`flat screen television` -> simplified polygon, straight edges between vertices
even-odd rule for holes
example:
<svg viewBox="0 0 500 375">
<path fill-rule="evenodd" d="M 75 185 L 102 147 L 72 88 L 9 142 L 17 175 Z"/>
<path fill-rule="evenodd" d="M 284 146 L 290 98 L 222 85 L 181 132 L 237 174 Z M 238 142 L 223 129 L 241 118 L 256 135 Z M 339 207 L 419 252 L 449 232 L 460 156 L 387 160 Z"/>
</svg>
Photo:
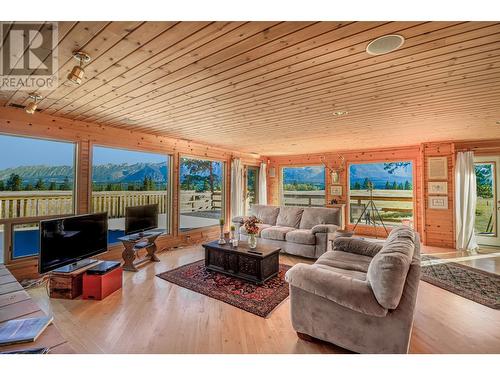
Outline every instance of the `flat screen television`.
<svg viewBox="0 0 500 375">
<path fill-rule="evenodd" d="M 58 272 L 70 272 L 95 261 L 87 259 L 93 256 L 107 251 L 107 242 L 108 222 L 107 213 L 98 213 L 96 214 L 81 215 L 55 219 L 46 220 L 40 221 L 40 242 L 39 265 L 39 273 L 42 274 L 57 269 Z"/>
<path fill-rule="evenodd" d="M 126 208 L 125 217 L 125 234 L 140 233 L 149 230 L 154 229 L 158 227 L 158 204 L 152 204 L 148 205 L 136 206 Z"/>
</svg>

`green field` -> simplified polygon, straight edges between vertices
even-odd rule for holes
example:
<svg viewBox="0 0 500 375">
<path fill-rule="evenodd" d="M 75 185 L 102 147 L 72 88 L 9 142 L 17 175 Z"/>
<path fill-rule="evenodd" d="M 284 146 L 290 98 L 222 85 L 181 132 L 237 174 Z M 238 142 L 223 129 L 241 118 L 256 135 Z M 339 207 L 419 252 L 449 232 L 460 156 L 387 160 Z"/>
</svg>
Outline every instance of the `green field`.
<svg viewBox="0 0 500 375">
<path fill-rule="evenodd" d="M 487 226 L 489 221 L 492 216 L 494 209 L 494 202 L 493 198 L 486 198 L 478 197 L 477 200 L 476 215 L 475 228 L 477 233 L 482 233 L 486 232 Z M 491 223 L 490 225 L 490 234 L 491 232 Z"/>
</svg>

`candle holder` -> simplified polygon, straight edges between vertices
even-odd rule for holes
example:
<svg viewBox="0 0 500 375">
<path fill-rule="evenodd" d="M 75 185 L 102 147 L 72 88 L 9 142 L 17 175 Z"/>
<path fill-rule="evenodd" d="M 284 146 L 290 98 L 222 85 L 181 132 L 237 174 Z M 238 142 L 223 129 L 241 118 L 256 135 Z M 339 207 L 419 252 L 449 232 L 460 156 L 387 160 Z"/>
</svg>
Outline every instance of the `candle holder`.
<svg viewBox="0 0 500 375">
<path fill-rule="evenodd" d="M 220 225 L 220 236 L 218 242 L 218 244 L 226 244 L 226 242 L 224 238 L 224 225 Z"/>
</svg>

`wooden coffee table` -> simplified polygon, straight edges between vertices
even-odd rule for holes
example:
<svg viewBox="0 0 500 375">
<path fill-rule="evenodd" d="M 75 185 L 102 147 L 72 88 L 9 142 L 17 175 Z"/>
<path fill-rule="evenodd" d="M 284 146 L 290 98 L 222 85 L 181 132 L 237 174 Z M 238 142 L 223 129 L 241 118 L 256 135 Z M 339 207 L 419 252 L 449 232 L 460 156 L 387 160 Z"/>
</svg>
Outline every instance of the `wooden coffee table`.
<svg viewBox="0 0 500 375">
<path fill-rule="evenodd" d="M 240 243 L 236 248 L 228 244 L 220 245 L 216 241 L 202 245 L 205 249 L 205 267 L 210 270 L 230 275 L 248 281 L 260 284 L 277 275 L 279 271 L 279 253 L 281 249 L 279 247 L 264 245 L 258 245 L 256 249 L 250 249 L 246 243 Z"/>
</svg>

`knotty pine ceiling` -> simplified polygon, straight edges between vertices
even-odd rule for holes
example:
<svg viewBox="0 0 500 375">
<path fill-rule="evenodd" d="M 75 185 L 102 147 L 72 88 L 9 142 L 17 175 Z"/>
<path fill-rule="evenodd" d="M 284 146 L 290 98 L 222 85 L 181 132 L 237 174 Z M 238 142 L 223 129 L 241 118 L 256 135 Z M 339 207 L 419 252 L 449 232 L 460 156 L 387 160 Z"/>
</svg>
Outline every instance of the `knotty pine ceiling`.
<svg viewBox="0 0 500 375">
<path fill-rule="evenodd" d="M 207 143 L 231 149 L 268 155 L 289 154 L 410 145 L 428 141 L 500 138 L 500 72 L 500 23 L 490 22 L 59 22 L 59 88 L 41 93 L 44 97 L 39 106 L 42 112 L 56 116 Z M 379 36 L 398 33 L 407 39 L 402 48 L 389 54 L 372 56 L 364 52 L 368 42 Z M 92 61 L 85 68 L 85 77 L 81 85 L 73 86 L 65 78 L 75 64 L 71 52 L 81 49 L 91 55 Z M 5 106 L 27 104 L 27 92 L 1 91 L 0 99 Z M 349 111 L 346 116 L 334 117 L 335 111 Z"/>
</svg>

